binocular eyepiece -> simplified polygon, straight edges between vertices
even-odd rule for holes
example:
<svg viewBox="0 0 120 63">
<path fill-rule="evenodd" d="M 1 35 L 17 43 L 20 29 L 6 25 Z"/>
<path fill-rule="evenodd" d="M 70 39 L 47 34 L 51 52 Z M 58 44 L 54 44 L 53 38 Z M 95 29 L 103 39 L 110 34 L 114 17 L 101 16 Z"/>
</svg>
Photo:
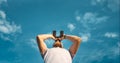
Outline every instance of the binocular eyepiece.
<svg viewBox="0 0 120 63">
<path fill-rule="evenodd" d="M 60 35 L 58 36 L 56 36 L 56 31 L 54 29 L 53 34 L 53 36 L 57 39 L 54 41 L 58 41 L 56 40 L 61 41 L 62 39 L 60 38 L 64 37 L 64 31 L 60 31 Z"/>
</svg>

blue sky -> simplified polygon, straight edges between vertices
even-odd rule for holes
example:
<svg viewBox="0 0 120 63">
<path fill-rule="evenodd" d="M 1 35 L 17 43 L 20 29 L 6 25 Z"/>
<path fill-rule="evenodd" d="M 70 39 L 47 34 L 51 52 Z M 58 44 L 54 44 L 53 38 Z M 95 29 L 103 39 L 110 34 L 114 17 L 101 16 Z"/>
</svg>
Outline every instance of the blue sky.
<svg viewBox="0 0 120 63">
<path fill-rule="evenodd" d="M 82 38 L 82 41 L 79 49 L 76 55 L 73 60 L 73 63 L 119 63 L 120 61 L 119 59 L 120 57 L 120 29 L 119 8 L 120 5 L 119 0 L 0 0 L 0 63 L 43 63 L 43 60 L 39 52 L 36 42 L 36 36 L 40 34 L 46 34 L 52 33 L 53 29 L 58 31 L 62 30 L 66 33 L 64 34 L 76 35 Z M 67 50 L 72 43 L 67 40 L 65 40 L 62 43 Z M 46 42 L 48 46 L 48 47 L 52 47 L 52 45 L 54 41 L 52 40 L 47 40 Z"/>
</svg>

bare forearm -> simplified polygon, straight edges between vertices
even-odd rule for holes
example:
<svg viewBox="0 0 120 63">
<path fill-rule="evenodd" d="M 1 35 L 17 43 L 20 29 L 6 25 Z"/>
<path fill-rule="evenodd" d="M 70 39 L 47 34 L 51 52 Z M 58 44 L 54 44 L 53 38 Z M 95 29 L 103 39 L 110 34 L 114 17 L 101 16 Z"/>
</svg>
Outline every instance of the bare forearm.
<svg viewBox="0 0 120 63">
<path fill-rule="evenodd" d="M 71 35 L 65 35 L 65 39 L 71 40 L 72 42 L 77 43 L 81 42 L 81 38 L 77 36 Z"/>
<path fill-rule="evenodd" d="M 44 40 L 49 38 L 53 38 L 54 37 L 50 34 L 41 34 L 43 35 L 38 35 L 37 37 L 42 40 L 44 41 Z"/>
</svg>

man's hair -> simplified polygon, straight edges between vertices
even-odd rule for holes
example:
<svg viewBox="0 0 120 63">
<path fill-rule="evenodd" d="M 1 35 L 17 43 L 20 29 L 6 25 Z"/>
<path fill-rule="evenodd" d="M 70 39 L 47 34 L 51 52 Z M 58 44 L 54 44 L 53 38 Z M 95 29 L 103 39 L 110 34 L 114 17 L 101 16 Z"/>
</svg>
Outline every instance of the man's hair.
<svg viewBox="0 0 120 63">
<path fill-rule="evenodd" d="M 53 47 L 58 47 L 63 48 L 63 46 L 61 42 L 60 41 L 56 41 L 55 43 L 54 41 Z"/>
</svg>

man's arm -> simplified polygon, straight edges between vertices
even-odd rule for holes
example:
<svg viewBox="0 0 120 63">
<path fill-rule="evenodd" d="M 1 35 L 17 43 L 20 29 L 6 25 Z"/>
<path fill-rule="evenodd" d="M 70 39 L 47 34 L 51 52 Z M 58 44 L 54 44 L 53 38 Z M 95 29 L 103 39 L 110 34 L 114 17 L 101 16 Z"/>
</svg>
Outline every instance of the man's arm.
<svg viewBox="0 0 120 63">
<path fill-rule="evenodd" d="M 79 47 L 81 41 L 80 37 L 77 36 L 65 35 L 65 38 L 73 42 L 73 43 L 69 50 L 72 56 L 73 58 L 76 53 Z"/>
<path fill-rule="evenodd" d="M 50 38 L 54 39 L 53 35 L 49 34 L 41 34 L 43 35 L 39 35 L 36 37 L 37 39 L 38 46 L 41 53 L 42 54 L 44 54 L 47 49 L 47 47 L 44 41 L 45 40 L 49 38 Z"/>
</svg>

